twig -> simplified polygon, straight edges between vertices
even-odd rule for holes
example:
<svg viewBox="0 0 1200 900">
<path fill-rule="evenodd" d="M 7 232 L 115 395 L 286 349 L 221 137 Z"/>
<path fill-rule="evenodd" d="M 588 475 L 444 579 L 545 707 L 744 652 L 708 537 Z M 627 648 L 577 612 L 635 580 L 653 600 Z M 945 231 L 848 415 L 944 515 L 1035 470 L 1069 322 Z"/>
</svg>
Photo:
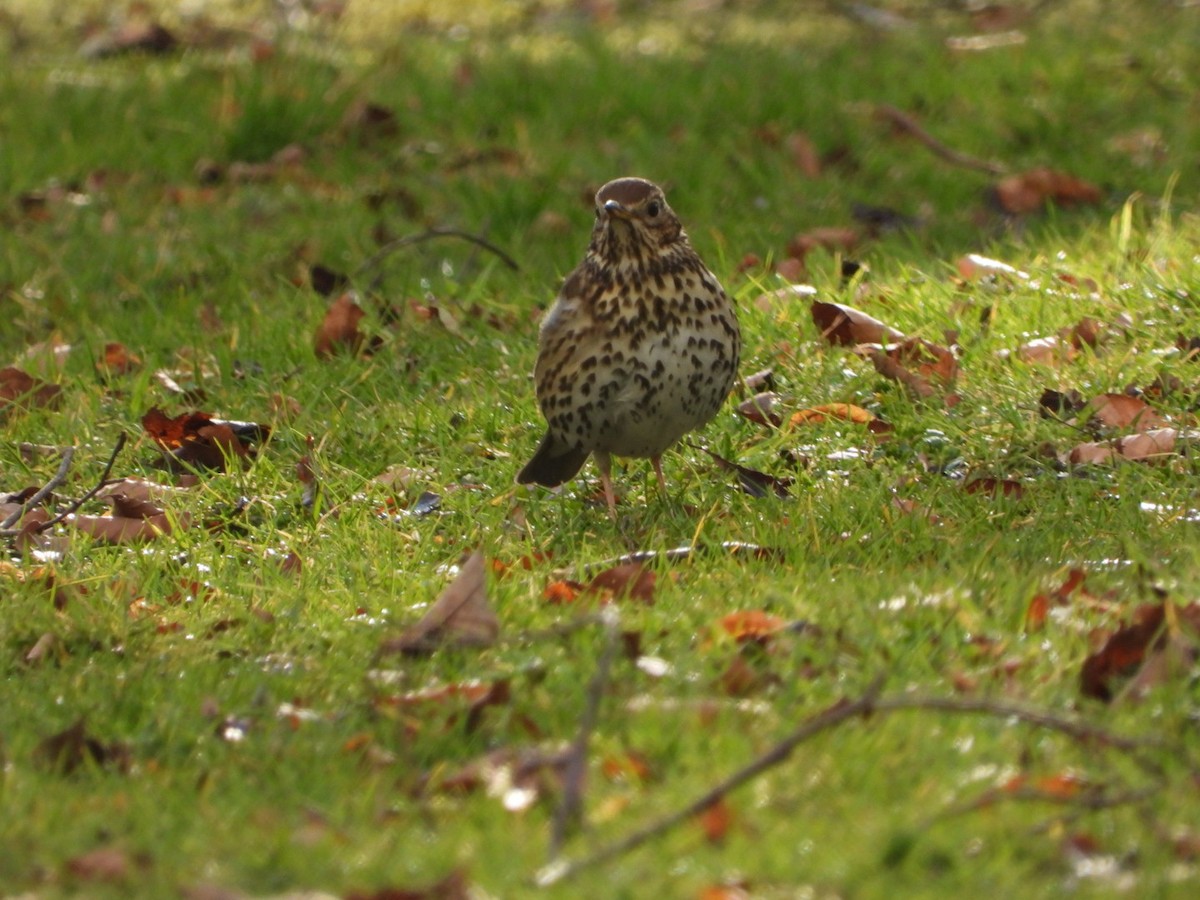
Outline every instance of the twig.
<svg viewBox="0 0 1200 900">
<path fill-rule="evenodd" d="M 398 238 L 384 244 L 355 270 L 354 277 L 360 277 L 378 265 L 385 257 L 398 249 L 441 237 L 453 237 L 468 241 L 495 254 L 507 266 L 514 271 L 519 271 L 519 266 L 514 259 L 498 247 L 479 235 L 451 228 L 434 227 L 419 233 Z"/>
<path fill-rule="evenodd" d="M 955 165 L 994 175 L 1002 175 L 1008 173 L 1008 167 L 1002 164 L 979 159 L 954 149 L 941 142 L 927 131 L 911 116 L 898 108 L 888 104 L 883 104 L 876 108 L 876 116 L 889 122 L 901 131 L 910 134 L 939 157 Z"/>
<path fill-rule="evenodd" d="M 37 527 L 38 534 L 44 532 L 66 519 L 100 491 L 107 482 L 117 458 L 126 443 L 127 437 L 126 432 L 120 432 L 104 469 L 96 485 L 81 497 L 74 501 L 62 512 L 53 518 Z"/>
<path fill-rule="evenodd" d="M 602 612 L 600 619 L 605 627 L 605 643 L 594 674 L 588 686 L 585 706 L 580 718 L 579 728 L 565 759 L 562 798 L 555 812 L 549 847 L 549 857 L 551 861 L 557 858 L 568 833 L 580 821 L 587 764 L 587 749 L 597 721 L 600 705 L 609 682 L 611 668 L 618 640 L 620 618 L 616 604 L 609 604 Z"/>
<path fill-rule="evenodd" d="M 882 678 L 875 681 L 855 700 L 844 699 L 810 717 L 766 752 L 684 807 L 655 821 L 620 840 L 603 847 L 588 856 L 573 860 L 560 860 L 543 867 L 534 878 L 539 886 L 549 886 L 623 854 L 661 835 L 707 809 L 731 791 L 750 781 L 763 772 L 787 760 L 795 749 L 806 740 L 851 718 L 868 713 L 874 708 L 883 682 Z"/>
<path fill-rule="evenodd" d="M 1144 750 L 1166 746 L 1160 741 L 1125 737 L 1079 719 L 1060 716 L 1050 712 L 988 698 L 947 697 L 912 695 L 901 695 L 880 699 L 873 708 L 879 712 L 914 710 L 928 710 L 979 714 L 1003 718 L 1013 718 L 1031 725 L 1064 734 L 1082 743 L 1111 747 L 1126 753 L 1145 770 L 1158 777 L 1163 775 L 1162 767 L 1155 761 L 1144 756 Z"/>
<path fill-rule="evenodd" d="M 59 485 L 65 480 L 74 456 L 74 446 L 68 446 L 63 451 L 59 468 L 51 479 L 39 490 L 25 501 L 13 512 L 0 523 L 0 536 L 11 536 L 18 533 L 9 529 L 24 516 L 26 512 L 39 504 Z"/>
<path fill-rule="evenodd" d="M 1162 767 L 1142 754 L 1148 749 L 1166 747 L 1162 741 L 1126 737 L 1077 719 L 1060 716 L 1050 712 L 986 698 L 966 698 L 908 695 L 880 698 L 881 678 L 873 682 L 861 696 L 853 700 L 844 699 L 809 718 L 765 753 L 687 805 L 588 855 L 574 860 L 558 860 L 542 868 L 534 877 L 538 886 L 549 886 L 623 854 L 661 835 L 709 807 L 726 794 L 787 759 L 801 743 L 860 714 L 924 710 L 979 714 L 1018 720 L 1037 727 L 1059 732 L 1082 743 L 1111 747 L 1126 753 L 1145 770 L 1160 778 L 1164 775 Z M 1100 809 L 1104 802 L 1091 800 Z"/>
<path fill-rule="evenodd" d="M 739 541 L 725 541 L 715 545 L 703 544 L 681 546 L 664 550 L 643 550 L 630 552 L 617 557 L 583 565 L 581 570 L 585 576 L 590 576 L 601 570 L 632 563 L 645 563 L 660 559 L 670 562 L 686 561 L 693 556 L 717 550 L 723 550 L 732 556 L 739 555 L 759 559 L 781 558 L 782 554 L 777 548 Z"/>
</svg>

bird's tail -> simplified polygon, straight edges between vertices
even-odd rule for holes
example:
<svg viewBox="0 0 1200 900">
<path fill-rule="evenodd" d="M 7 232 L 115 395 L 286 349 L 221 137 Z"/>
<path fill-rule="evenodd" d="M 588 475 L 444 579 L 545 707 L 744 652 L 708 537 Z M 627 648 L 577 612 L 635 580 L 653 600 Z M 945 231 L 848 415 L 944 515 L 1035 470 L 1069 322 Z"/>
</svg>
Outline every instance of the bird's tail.
<svg viewBox="0 0 1200 900">
<path fill-rule="evenodd" d="M 589 457 L 590 451 L 565 445 L 547 433 L 542 440 L 531 460 L 524 466 L 517 476 L 516 481 L 520 484 L 536 483 L 549 487 L 557 487 L 575 476 Z"/>
</svg>

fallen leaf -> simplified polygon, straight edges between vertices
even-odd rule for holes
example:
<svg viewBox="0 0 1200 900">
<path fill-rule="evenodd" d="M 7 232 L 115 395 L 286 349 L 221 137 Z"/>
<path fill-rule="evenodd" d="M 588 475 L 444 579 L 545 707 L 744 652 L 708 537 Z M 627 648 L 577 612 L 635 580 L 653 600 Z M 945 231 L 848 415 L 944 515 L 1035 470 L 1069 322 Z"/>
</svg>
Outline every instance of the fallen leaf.
<svg viewBox="0 0 1200 900">
<path fill-rule="evenodd" d="M 760 610 L 747 610 L 727 614 L 718 621 L 720 628 L 740 643 L 752 641 L 761 641 L 786 627 L 786 620 Z"/>
<path fill-rule="evenodd" d="M 764 497 L 771 493 L 780 498 L 789 498 L 789 490 L 795 479 L 788 477 L 778 477 L 733 462 L 703 447 L 698 447 L 715 461 L 720 468 L 737 474 L 741 490 L 753 497 Z"/>
<path fill-rule="evenodd" d="M 1120 429 L 1132 428 L 1140 432 L 1163 428 L 1168 422 L 1152 410 L 1144 398 L 1116 393 L 1106 393 L 1093 398 L 1088 404 L 1092 409 L 1094 419 L 1104 425 Z"/>
<path fill-rule="evenodd" d="M 962 256 L 956 263 L 956 267 L 960 275 L 964 280 L 971 281 L 977 280 L 983 277 L 1000 277 L 1020 279 L 1029 279 L 1028 274 L 1004 262 L 972 253 Z"/>
<path fill-rule="evenodd" d="M 100 373 L 125 374 L 134 371 L 141 367 L 142 363 L 140 359 L 129 351 L 123 344 L 116 342 L 110 342 L 105 345 L 103 358 L 95 364 Z"/>
<path fill-rule="evenodd" d="M 643 563 L 633 562 L 619 565 L 602 571 L 591 580 L 584 589 L 584 593 L 600 594 L 603 602 L 627 598 L 649 604 L 653 604 L 657 575 Z"/>
<path fill-rule="evenodd" d="M 1164 603 L 1140 605 L 1134 612 L 1132 622 L 1111 635 L 1100 649 L 1086 658 L 1081 669 L 1081 692 L 1085 696 L 1108 702 L 1115 696 L 1116 681 L 1131 674 L 1141 665 L 1152 642 L 1161 635 L 1165 616 Z"/>
<path fill-rule="evenodd" d="M 778 408 L 782 398 L 778 393 L 766 391 L 755 395 L 739 404 L 737 408 L 738 413 L 748 420 L 761 425 L 778 427 L 782 422 L 782 416 Z"/>
<path fill-rule="evenodd" d="M 129 750 L 123 745 L 118 743 L 106 744 L 88 733 L 81 717 L 68 728 L 41 740 L 33 751 L 33 761 L 39 768 L 63 775 L 70 775 L 89 761 L 100 767 L 111 765 L 124 772 L 130 763 Z"/>
<path fill-rule="evenodd" d="M 1111 462 L 1118 458 L 1134 461 L 1144 461 L 1175 454 L 1176 444 L 1180 436 L 1178 430 L 1173 428 L 1160 428 L 1149 431 L 1130 435 L 1111 441 L 1084 443 L 1076 446 L 1070 451 L 1068 459 L 1071 464 L 1101 464 Z"/>
<path fill-rule="evenodd" d="M 1072 175 L 1045 167 L 1041 167 L 1007 177 L 998 182 L 992 189 L 992 194 L 1001 209 L 1010 215 L 1022 215 L 1040 211 L 1050 204 L 1065 206 L 1098 203 L 1102 196 L 1101 191 L 1093 185 Z"/>
<path fill-rule="evenodd" d="M 50 407 L 60 399 L 62 389 L 60 385 L 47 383 L 31 376 L 17 368 L 11 366 L 0 369 L 0 414 L 4 414 L 11 408 L 22 408 L 29 409 Z"/>
<path fill-rule="evenodd" d="M 789 242 L 786 249 L 789 256 L 803 261 L 813 249 L 822 248 L 833 252 L 850 253 L 857 247 L 861 236 L 854 229 L 842 227 L 820 227 L 794 236 Z"/>
<path fill-rule="evenodd" d="M 421 619 L 398 637 L 385 640 L 379 650 L 379 654 L 399 653 L 412 654 L 428 653 L 439 647 L 475 647 L 490 646 L 497 639 L 500 629 L 499 620 L 488 602 L 486 588 L 486 568 L 483 554 L 476 550 L 463 563 L 458 574 Z"/>
<path fill-rule="evenodd" d="M 350 891 L 344 895 L 344 900 L 471 900 L 473 894 L 464 871 L 456 868 L 436 883 L 420 888 L 408 888 L 384 887 L 366 891 Z"/>
<path fill-rule="evenodd" d="M 784 139 L 786 147 L 796 168 L 807 178 L 814 179 L 821 175 L 821 164 L 820 155 L 813 141 L 805 132 L 793 132 Z"/>
<path fill-rule="evenodd" d="M 357 301 L 353 293 L 347 292 L 339 296 L 330 306 L 314 337 L 314 348 L 316 356 L 320 359 L 328 359 L 341 350 L 355 355 L 363 348 L 364 336 L 359 330 L 358 326 L 365 313 Z"/>
<path fill-rule="evenodd" d="M 865 424 L 872 433 L 881 434 L 891 432 L 891 426 L 868 411 L 855 405 L 846 403 L 832 403 L 799 410 L 790 417 L 789 424 L 793 427 L 808 424 L 819 424 L 831 419 L 850 422 L 854 424 Z"/>
<path fill-rule="evenodd" d="M 905 340 L 905 335 L 866 313 L 847 305 L 823 301 L 812 301 L 811 312 L 814 322 L 821 332 L 821 336 L 831 344 L 847 346 L 862 344 L 886 344 Z"/>
<path fill-rule="evenodd" d="M 723 842 L 733 822 L 733 813 L 725 799 L 720 797 L 695 816 L 706 839 L 711 843 L 718 844 Z"/>
<path fill-rule="evenodd" d="M 80 881 L 99 882 L 123 882 L 131 873 L 133 867 L 127 853 L 120 848 L 111 846 L 98 848 L 74 857 L 66 861 L 66 871 L 71 877 Z"/>
</svg>

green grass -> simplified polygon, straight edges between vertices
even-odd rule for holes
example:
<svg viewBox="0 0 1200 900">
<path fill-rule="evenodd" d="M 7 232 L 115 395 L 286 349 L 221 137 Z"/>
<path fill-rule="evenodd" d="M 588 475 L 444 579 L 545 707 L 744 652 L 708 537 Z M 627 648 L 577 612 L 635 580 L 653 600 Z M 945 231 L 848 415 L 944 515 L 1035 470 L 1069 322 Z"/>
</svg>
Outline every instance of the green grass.
<svg viewBox="0 0 1200 900">
<path fill-rule="evenodd" d="M 203 883 L 263 896 L 304 889 L 343 893 L 432 884 L 458 866 L 489 897 L 533 895 L 559 793 L 549 773 L 533 808 L 510 814 L 495 795 L 422 789 L 490 751 L 571 740 L 605 641 L 598 627 L 522 640 L 579 614 L 542 598 L 548 582 L 632 550 L 745 540 L 777 551 L 771 560 L 712 554 L 656 569 L 655 605 L 620 604 L 621 626 L 672 668 L 656 679 L 622 658 L 615 663 L 590 751 L 584 828 L 565 847 L 574 858 L 684 804 L 771 746 L 805 717 L 886 675 L 886 689 L 1029 703 L 1118 733 L 1169 742 L 1152 779 L 1126 755 L 996 717 L 908 711 L 842 724 L 727 799 L 735 818 L 721 845 L 687 824 L 545 896 L 697 896 L 704 886 L 744 879 L 752 896 L 917 896 L 1097 894 L 1189 895 L 1197 870 L 1171 841 L 1195 834 L 1195 667 L 1166 680 L 1144 702 L 1107 706 L 1080 696 L 1078 675 L 1094 629 L 1110 628 L 1161 591 L 1185 605 L 1200 587 L 1193 457 L 1073 469 L 1058 459 L 1092 434 L 1039 413 L 1046 388 L 1093 396 L 1170 376 L 1187 388 L 1152 402 L 1179 427 L 1192 425 L 1197 369 L 1172 346 L 1199 332 L 1196 11 L 1159 3 L 1140 11 L 1077 0 L 1049 6 L 1025 26 L 1025 44 L 973 54 L 945 48 L 966 20 L 908 5 L 915 28 L 882 34 L 825 12 L 769 3 L 679 14 L 676 3 L 626 11 L 601 26 L 551 4 L 464 6 L 465 33 L 420 3 L 279 32 L 271 57 L 252 62 L 244 36 L 162 57 L 85 61 L 74 55 L 89 6 L 21 3 L 3 19 L 12 62 L 0 72 L 0 359 L 64 386 L 59 408 L 0 412 L 0 492 L 46 483 L 58 459 L 25 460 L 19 442 L 78 447 L 63 501 L 92 487 L 120 431 L 135 435 L 151 405 L 272 424 L 272 440 L 244 470 L 212 475 L 168 505 L 208 523 L 144 547 L 104 547 L 68 529 L 64 556 L 48 564 L 72 598 L 56 610 L 35 561 L 11 547 L 1 570 L 0 885 L 13 895 L 171 896 Z M 833 401 L 863 405 L 895 426 L 887 441 L 840 423 L 771 432 L 726 410 L 697 439 L 727 458 L 795 481 L 788 500 L 744 496 L 701 452 L 682 446 L 664 460 L 671 492 L 661 497 L 645 462 L 618 465 L 619 520 L 592 503 L 593 469 L 556 496 L 511 487 L 542 428 L 530 385 L 538 314 L 583 251 L 591 218 L 585 194 L 610 177 L 638 173 L 665 184 L 697 247 L 739 302 L 745 374 L 771 367 L 788 411 Z M 919 401 L 845 350 L 822 343 L 804 302 L 758 307 L 790 237 L 815 227 L 851 225 L 854 203 L 891 207 L 923 224 L 864 242 L 853 254 L 872 269 L 861 285 L 842 285 L 833 254 L 812 252 L 808 278 L 822 293 L 936 342 L 956 328 L 963 351 L 958 406 Z M 494 648 L 384 660 L 389 684 L 372 676 L 379 643 L 416 619 L 447 583 L 446 567 L 474 546 L 503 563 L 541 552 L 551 558 L 488 580 L 506 640 Z M 985 203 L 990 177 L 943 162 L 872 115 L 885 102 L 906 110 L 949 147 L 1020 170 L 1048 164 L 1101 186 L 1101 204 L 1008 221 Z M 465 242 L 438 239 L 394 252 L 356 282 L 381 349 L 368 358 L 315 359 L 311 340 L 329 302 L 302 283 L 312 262 L 351 274 L 389 238 L 432 226 L 479 232 L 519 260 L 519 273 Z M 763 679 L 740 704 L 719 686 L 738 649 L 714 633 L 721 616 L 756 609 L 810 626 L 744 655 Z M 1132 326 L 1059 368 L 1025 364 L 996 354 L 1089 317 L 1112 323 L 1128 312 Z M 1070 771 L 1115 795 L 1147 788 L 1145 799 L 1092 809 L 1086 799 L 974 802 L 1021 772 L 1032 781 Z M 39 764 L 38 744 L 82 717 L 94 738 L 128 748 L 129 767 L 86 765 L 66 776 Z M 397 706 L 385 698 L 472 679 L 509 681 L 511 699 L 470 718 L 464 701 Z M 200 184 L 196 163 L 262 162 L 290 143 L 305 148 L 303 167 L 261 181 Z M 1071 566 L 1087 570 L 1086 591 L 1033 635 L 1023 629 L 1030 598 L 1058 587 Z M 168 394 L 153 376 L 188 351 L 214 361 L 196 405 Z M 392 464 L 419 470 L 396 500 L 402 509 L 427 490 L 443 496 L 436 514 L 379 518 L 391 492 L 371 480 Z M 988 253 L 1030 272 L 1030 281 L 959 284 L 953 264 L 966 252 Z M 112 883 L 73 873 L 70 861 L 105 846 L 124 851 L 130 871 Z M 830 160 L 816 179 L 803 175 L 781 138 L 803 131 Z M 358 99 L 393 111 L 394 134 L 367 134 L 343 120 Z M 166 480 L 144 438 L 120 456 L 114 474 Z M 964 491 L 963 474 L 1019 479 L 1024 493 L 1008 500 Z M 303 507 L 295 465 L 307 453 L 320 471 L 322 514 Z M 98 375 L 106 342 L 122 341 L 144 364 L 126 376 Z M 645 783 L 608 779 L 601 763 L 634 751 L 649 760 Z M 1162 151 L 1140 163 L 1112 139 L 1153 129 Z M 433 299 L 456 318 L 460 334 L 415 315 L 408 301 Z M 268 13 L 213 3 L 215 21 L 259 25 Z M 32 346 L 54 339 L 73 346 L 60 367 Z M 1065 847 L 1094 843 L 1091 877 Z M 35 665 L 24 656 L 47 633 L 54 649 Z M 278 415 L 273 396 L 294 398 L 298 415 Z M 299 575 L 278 565 L 288 551 L 304 561 Z M 900 512 L 897 496 L 940 518 Z M 739 274 L 748 252 L 768 263 Z M 1097 285 L 1072 291 L 1063 274 Z M 185 37 L 194 20 L 167 19 Z"/>
</svg>

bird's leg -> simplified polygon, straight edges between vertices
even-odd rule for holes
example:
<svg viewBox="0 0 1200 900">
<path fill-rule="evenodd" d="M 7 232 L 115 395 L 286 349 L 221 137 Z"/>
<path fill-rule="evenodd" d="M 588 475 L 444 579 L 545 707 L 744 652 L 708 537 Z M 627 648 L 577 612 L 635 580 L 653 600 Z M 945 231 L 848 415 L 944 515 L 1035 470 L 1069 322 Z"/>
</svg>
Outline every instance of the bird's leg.
<svg viewBox="0 0 1200 900">
<path fill-rule="evenodd" d="M 650 459 L 657 478 L 658 482 L 663 495 L 667 495 L 667 487 L 664 475 L 662 469 L 661 456 L 655 456 Z"/>
<path fill-rule="evenodd" d="M 592 453 L 599 471 L 610 517 L 615 521 L 617 516 L 616 509 L 616 501 L 611 478 L 611 459 L 609 453 L 597 450 Z"/>
</svg>

